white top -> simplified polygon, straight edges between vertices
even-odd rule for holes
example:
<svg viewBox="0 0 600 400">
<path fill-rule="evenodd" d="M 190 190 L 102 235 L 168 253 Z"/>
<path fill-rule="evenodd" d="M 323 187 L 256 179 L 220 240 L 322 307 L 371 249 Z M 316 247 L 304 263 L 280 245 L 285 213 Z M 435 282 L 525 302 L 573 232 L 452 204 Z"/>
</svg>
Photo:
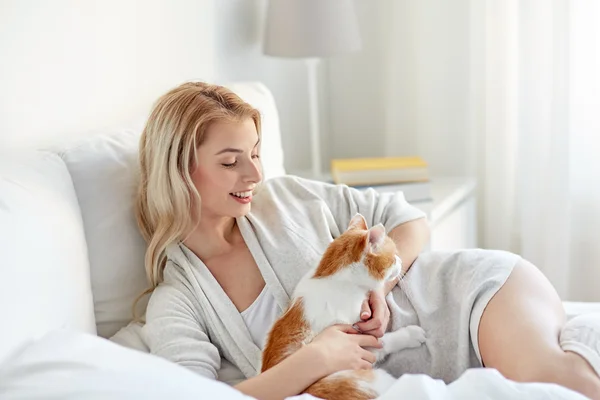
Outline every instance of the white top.
<svg viewBox="0 0 600 400">
<path fill-rule="evenodd" d="M 253 303 L 245 310 L 240 313 L 249 331 L 253 341 L 261 350 L 263 350 L 269 330 L 275 322 L 279 314 L 279 310 L 275 298 L 266 285 Z"/>
</svg>

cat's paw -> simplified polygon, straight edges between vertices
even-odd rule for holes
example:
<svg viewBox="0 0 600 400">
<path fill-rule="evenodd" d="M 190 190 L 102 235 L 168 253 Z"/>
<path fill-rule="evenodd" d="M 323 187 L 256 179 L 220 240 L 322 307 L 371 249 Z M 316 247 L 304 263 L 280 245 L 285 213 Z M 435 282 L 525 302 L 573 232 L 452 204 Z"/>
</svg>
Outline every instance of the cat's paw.
<svg viewBox="0 0 600 400">
<path fill-rule="evenodd" d="M 411 325 L 404 328 L 408 334 L 408 341 L 407 346 L 412 348 L 421 346 L 426 340 L 425 330 L 419 326 L 415 325 Z"/>
</svg>

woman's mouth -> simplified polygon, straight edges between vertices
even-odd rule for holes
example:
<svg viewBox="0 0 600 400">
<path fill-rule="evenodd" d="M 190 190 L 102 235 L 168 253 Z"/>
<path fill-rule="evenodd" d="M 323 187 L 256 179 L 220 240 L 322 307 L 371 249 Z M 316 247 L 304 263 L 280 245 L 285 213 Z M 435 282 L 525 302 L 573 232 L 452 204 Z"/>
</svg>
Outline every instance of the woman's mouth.
<svg viewBox="0 0 600 400">
<path fill-rule="evenodd" d="M 230 193 L 230 197 L 231 195 L 235 200 L 239 202 L 239 203 L 246 204 L 250 203 L 252 198 L 252 191 L 247 191 L 243 192 L 236 192 Z"/>
</svg>

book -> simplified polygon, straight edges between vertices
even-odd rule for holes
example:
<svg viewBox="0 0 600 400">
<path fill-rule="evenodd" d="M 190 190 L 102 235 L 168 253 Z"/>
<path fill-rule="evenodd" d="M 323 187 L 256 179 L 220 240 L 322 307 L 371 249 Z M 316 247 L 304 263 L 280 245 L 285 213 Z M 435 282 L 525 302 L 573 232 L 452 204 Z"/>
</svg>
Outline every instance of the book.
<svg viewBox="0 0 600 400">
<path fill-rule="evenodd" d="M 379 158 L 361 158 L 335 159 L 331 161 L 331 172 L 334 183 L 342 183 L 352 186 L 359 186 L 378 185 L 409 182 L 421 182 L 429 180 L 428 164 L 420 157 L 381 157 Z"/>
<path fill-rule="evenodd" d="M 428 201 L 432 201 L 432 196 L 431 181 L 423 181 L 421 182 L 410 182 L 394 184 L 374 185 L 351 186 L 360 190 L 371 188 L 381 193 L 388 192 L 395 192 L 399 191 L 403 192 L 405 199 L 410 203 L 415 202 Z"/>
</svg>

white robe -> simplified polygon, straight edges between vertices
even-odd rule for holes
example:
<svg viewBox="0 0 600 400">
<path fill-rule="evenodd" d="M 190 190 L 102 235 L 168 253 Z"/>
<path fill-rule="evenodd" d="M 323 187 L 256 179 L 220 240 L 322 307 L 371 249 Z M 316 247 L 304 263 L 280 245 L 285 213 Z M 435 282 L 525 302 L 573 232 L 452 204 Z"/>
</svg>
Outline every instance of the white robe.
<svg viewBox="0 0 600 400">
<path fill-rule="evenodd" d="M 251 213 L 237 220 L 241 233 L 269 289 L 275 297 L 279 314 L 285 309 L 296 285 L 303 275 L 318 262 L 329 243 L 346 229 L 351 218 L 359 211 L 365 217 L 369 227 L 381 222 L 388 232 L 402 223 L 425 217 L 423 212 L 408 204 L 401 192 L 380 194 L 373 190 L 360 191 L 341 185 L 332 185 L 285 175 L 265 182 L 253 199 Z M 421 254 L 405 278 L 404 291 L 398 286 L 389 297 L 394 327 L 417 323 L 423 326 L 430 339 L 422 348 L 404 351 L 389 359 L 388 364 L 395 376 L 407 372 L 423 372 L 448 381 L 457 377 L 467 368 L 479 364 L 472 339 L 484 307 L 508 276 L 518 257 L 510 253 L 475 250 L 456 252 L 433 252 Z M 182 244 L 175 244 L 167 250 L 168 261 L 164 273 L 164 281 L 151 296 L 142 335 L 151 352 L 211 378 L 216 378 L 221 367 L 221 358 L 230 361 L 248 378 L 260 373 L 261 352 L 254 342 L 239 312 L 201 260 Z"/>
</svg>

